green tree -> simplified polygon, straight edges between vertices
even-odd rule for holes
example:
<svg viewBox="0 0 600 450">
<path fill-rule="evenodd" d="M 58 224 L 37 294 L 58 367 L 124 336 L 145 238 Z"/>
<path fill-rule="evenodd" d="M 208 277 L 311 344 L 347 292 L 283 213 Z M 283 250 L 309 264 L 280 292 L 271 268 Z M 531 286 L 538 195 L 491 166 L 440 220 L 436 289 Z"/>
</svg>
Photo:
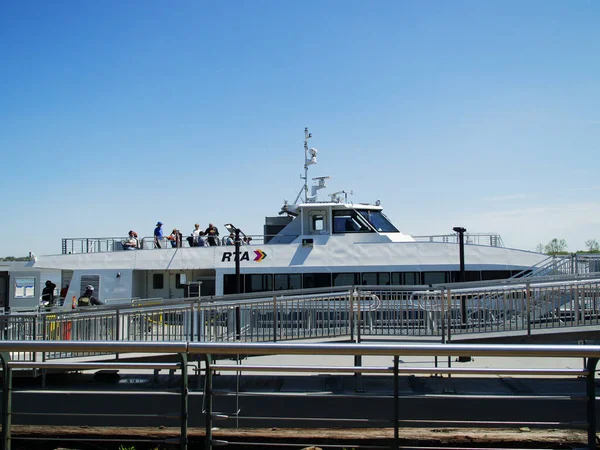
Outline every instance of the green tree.
<svg viewBox="0 0 600 450">
<path fill-rule="evenodd" d="M 600 245 L 596 239 L 591 239 L 586 241 L 585 240 L 585 245 L 588 251 L 591 252 L 596 252 L 600 251 Z"/>
<path fill-rule="evenodd" d="M 536 252 L 540 253 L 544 253 L 544 245 L 541 243 L 539 243 L 536 247 L 536 249 L 535 247 Z"/>
<path fill-rule="evenodd" d="M 0 261 L 10 262 L 15 261 L 26 261 L 30 259 L 29 257 L 20 257 L 8 256 L 6 257 L 0 257 Z"/>
<path fill-rule="evenodd" d="M 561 253 L 566 253 L 567 249 L 567 244 L 565 240 L 561 239 L 553 238 L 545 247 L 545 252 L 549 255 L 555 255 Z"/>
</svg>

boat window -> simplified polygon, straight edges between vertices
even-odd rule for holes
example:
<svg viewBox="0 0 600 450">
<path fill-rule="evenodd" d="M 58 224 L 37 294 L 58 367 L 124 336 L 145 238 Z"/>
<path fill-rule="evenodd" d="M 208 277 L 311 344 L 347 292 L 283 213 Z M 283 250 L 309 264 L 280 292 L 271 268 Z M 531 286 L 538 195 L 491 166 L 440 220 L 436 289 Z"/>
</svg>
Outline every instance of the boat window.
<svg viewBox="0 0 600 450">
<path fill-rule="evenodd" d="M 184 274 L 178 273 L 180 274 L 176 274 L 176 289 L 181 289 L 186 283 L 186 274 Z"/>
<path fill-rule="evenodd" d="M 465 280 L 466 282 L 477 281 L 481 281 L 481 272 L 479 271 L 465 271 Z M 451 282 L 459 282 L 460 278 L 460 271 L 452 271 L 451 274 Z"/>
<path fill-rule="evenodd" d="M 372 273 L 362 273 L 362 285 L 390 285 L 390 274 L 387 272 L 383 272 L 379 273 L 375 272 Z"/>
<path fill-rule="evenodd" d="M 273 291 L 273 279 L 271 274 L 246 274 L 245 277 L 245 292 L 250 292 Z"/>
<path fill-rule="evenodd" d="M 391 285 L 420 285 L 420 272 L 395 272 L 391 274 Z"/>
<path fill-rule="evenodd" d="M 364 223 L 364 219 L 354 210 L 338 210 L 333 212 L 333 233 L 371 232 L 372 230 Z"/>
<path fill-rule="evenodd" d="M 308 273 L 303 275 L 303 288 L 310 288 L 331 287 L 331 273 Z"/>
<path fill-rule="evenodd" d="M 359 284 L 360 274 L 356 273 L 335 273 L 332 275 L 333 281 L 333 286 L 351 286 Z"/>
<path fill-rule="evenodd" d="M 99 290 L 100 276 L 98 275 L 81 275 L 80 295 L 84 294 L 86 290 L 86 286 L 91 285 L 95 288 L 94 289 L 96 296 L 98 296 Z"/>
<path fill-rule="evenodd" d="M 236 294 L 236 274 L 228 274 L 224 275 L 223 284 L 223 294 L 226 295 L 232 294 Z M 242 275 L 240 275 L 240 293 L 246 292 L 244 287 L 245 281 L 245 277 Z"/>
<path fill-rule="evenodd" d="M 14 291 L 14 298 L 33 298 L 35 293 L 35 278 L 31 277 L 26 277 L 24 278 L 15 278 Z"/>
<path fill-rule="evenodd" d="M 164 287 L 164 278 L 163 274 L 162 274 L 156 273 L 158 274 L 153 274 L 153 289 L 163 289 Z"/>
<path fill-rule="evenodd" d="M 286 290 L 301 289 L 302 285 L 302 281 L 301 274 L 274 274 L 274 290 Z"/>
<path fill-rule="evenodd" d="M 324 216 L 322 215 L 313 215 L 312 218 L 312 230 L 315 231 L 321 231 L 325 229 L 325 225 Z"/>
<path fill-rule="evenodd" d="M 357 210 L 377 231 L 382 232 L 399 232 L 396 228 L 389 220 L 381 211 L 367 210 Z"/>
<path fill-rule="evenodd" d="M 423 284 L 435 284 L 444 283 L 448 282 L 448 273 L 446 272 L 423 272 Z"/>
<path fill-rule="evenodd" d="M 486 281 L 487 280 L 497 280 L 510 278 L 511 275 L 511 271 L 507 270 L 485 270 L 487 271 L 482 271 L 482 280 Z"/>
</svg>

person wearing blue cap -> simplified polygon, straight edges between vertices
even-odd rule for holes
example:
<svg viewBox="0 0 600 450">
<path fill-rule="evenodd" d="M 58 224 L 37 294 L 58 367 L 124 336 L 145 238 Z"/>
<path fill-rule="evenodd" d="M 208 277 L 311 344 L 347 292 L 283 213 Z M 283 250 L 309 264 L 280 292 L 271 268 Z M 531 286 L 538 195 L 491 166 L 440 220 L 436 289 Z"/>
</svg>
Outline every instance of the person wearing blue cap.
<svg viewBox="0 0 600 450">
<path fill-rule="evenodd" d="M 163 232 L 162 227 L 163 223 L 159 221 L 158 223 L 157 221 L 156 227 L 154 230 L 154 240 L 156 248 L 162 248 L 161 244 L 163 239 Z"/>
</svg>

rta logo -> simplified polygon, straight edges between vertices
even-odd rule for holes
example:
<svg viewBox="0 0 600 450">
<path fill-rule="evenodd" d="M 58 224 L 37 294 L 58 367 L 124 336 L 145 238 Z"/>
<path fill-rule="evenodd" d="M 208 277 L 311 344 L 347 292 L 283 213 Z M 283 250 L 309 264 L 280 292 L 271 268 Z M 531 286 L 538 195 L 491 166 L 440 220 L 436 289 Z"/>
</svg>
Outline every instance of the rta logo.
<svg viewBox="0 0 600 450">
<path fill-rule="evenodd" d="M 255 256 L 253 261 L 257 262 L 261 262 L 267 257 L 266 253 L 259 249 L 260 250 L 254 250 L 253 252 Z M 230 262 L 235 261 L 234 254 L 235 256 L 236 252 L 223 252 L 222 258 L 222 262 Z M 245 251 L 241 252 L 240 261 L 250 261 L 249 251 Z"/>
</svg>

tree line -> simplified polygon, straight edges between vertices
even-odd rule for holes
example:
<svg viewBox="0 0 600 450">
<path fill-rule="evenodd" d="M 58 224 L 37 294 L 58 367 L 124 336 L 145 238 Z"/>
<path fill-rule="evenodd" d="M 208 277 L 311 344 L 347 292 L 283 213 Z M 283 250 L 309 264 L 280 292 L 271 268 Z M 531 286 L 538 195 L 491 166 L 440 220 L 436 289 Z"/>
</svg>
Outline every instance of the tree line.
<svg viewBox="0 0 600 450">
<path fill-rule="evenodd" d="M 31 259 L 29 256 L 17 257 L 12 256 L 9 256 L 5 257 L 0 257 L 0 261 L 4 262 L 21 261 L 27 261 Z"/>
<path fill-rule="evenodd" d="M 544 253 L 549 255 L 553 255 L 568 254 L 567 248 L 568 248 L 566 241 L 563 239 L 554 238 L 545 245 L 540 242 L 536 247 L 536 251 L 540 253 Z M 600 245 L 596 239 L 590 239 L 585 242 L 586 250 L 578 250 L 577 253 L 600 253 Z"/>
</svg>

